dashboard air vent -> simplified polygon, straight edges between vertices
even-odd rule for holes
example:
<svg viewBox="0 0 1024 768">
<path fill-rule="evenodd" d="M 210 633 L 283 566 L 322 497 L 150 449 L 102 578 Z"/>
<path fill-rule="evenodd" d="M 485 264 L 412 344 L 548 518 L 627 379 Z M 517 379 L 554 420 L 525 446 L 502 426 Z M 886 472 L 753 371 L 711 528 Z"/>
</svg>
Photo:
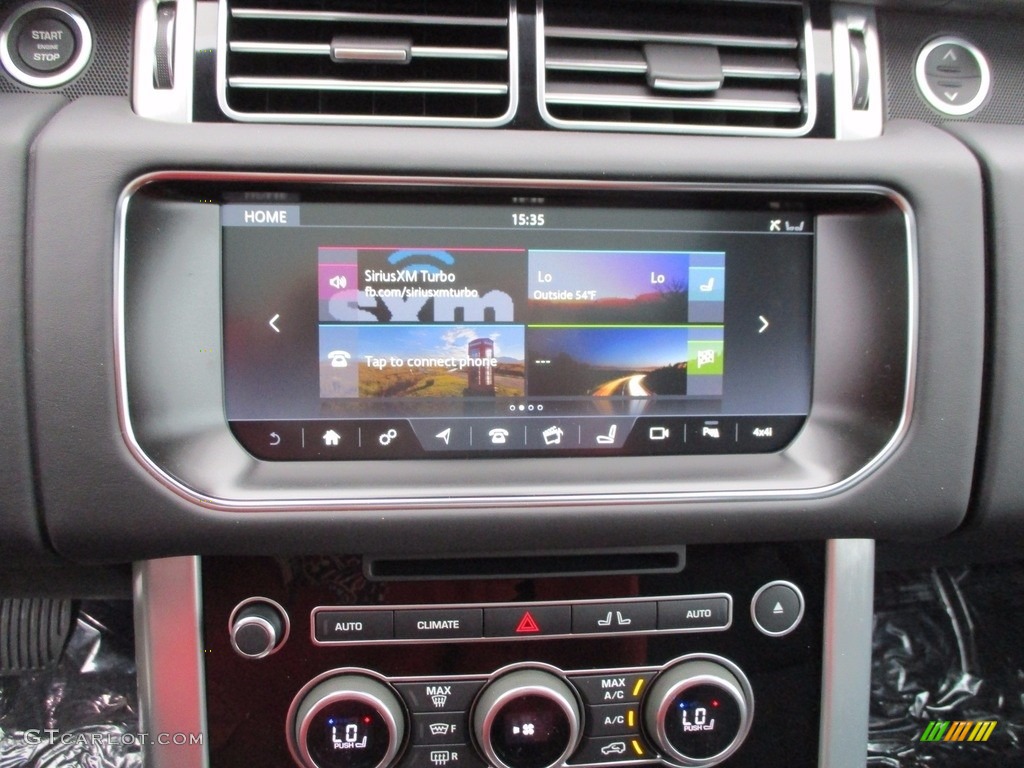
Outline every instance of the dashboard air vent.
<svg viewBox="0 0 1024 768">
<path fill-rule="evenodd" d="M 512 119 L 517 98 L 515 5 L 506 0 L 439 0 L 430 3 L 408 0 L 380 3 L 369 0 L 221 0 L 218 88 L 222 111 L 235 120 L 269 122 L 331 122 L 422 125 L 499 125 Z"/>
<path fill-rule="evenodd" d="M 583 0 L 547 0 L 543 6 L 538 32 L 538 47 L 544 66 L 538 66 L 540 108 L 546 120 L 556 128 L 795 136 L 809 133 L 815 120 L 815 100 L 813 87 L 810 25 L 804 5 L 795 1 L 701 0 L 692 1 L 639 0 L 600 7 Z"/>
</svg>

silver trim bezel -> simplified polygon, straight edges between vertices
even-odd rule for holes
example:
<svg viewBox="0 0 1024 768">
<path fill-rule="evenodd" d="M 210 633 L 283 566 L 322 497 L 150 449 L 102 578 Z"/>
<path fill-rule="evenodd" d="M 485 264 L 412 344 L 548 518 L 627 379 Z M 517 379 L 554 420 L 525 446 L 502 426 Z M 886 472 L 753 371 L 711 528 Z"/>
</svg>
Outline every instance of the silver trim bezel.
<svg viewBox="0 0 1024 768">
<path fill-rule="evenodd" d="M 770 637 L 782 637 L 792 632 L 800 625 L 805 612 L 806 602 L 802 592 L 794 583 L 786 580 L 776 580 L 765 584 L 755 592 L 750 604 L 750 613 L 754 626 L 763 634 Z M 763 593 L 770 588 L 776 586 L 782 586 L 787 587 L 794 591 L 799 601 L 799 610 L 797 616 L 790 626 L 782 631 L 770 631 L 761 625 L 756 614 L 756 604 Z"/>
<path fill-rule="evenodd" d="M 0 29 L 0 62 L 7 73 L 15 80 L 30 87 L 48 89 L 56 88 L 66 84 L 82 73 L 91 60 L 93 45 L 93 38 L 91 30 L 85 18 L 73 8 L 56 0 L 39 0 L 16 8 Z M 11 30 L 26 14 L 38 10 L 48 10 L 54 12 L 55 17 L 73 28 L 78 38 L 78 45 L 68 64 L 48 75 L 27 71 L 20 66 L 10 54 L 9 47 Z"/>
<path fill-rule="evenodd" d="M 389 125 L 431 127 L 462 127 L 493 128 L 503 126 L 511 122 L 518 108 L 519 91 L 518 13 L 516 0 L 510 0 L 508 19 L 509 42 L 508 63 L 508 107 L 502 115 L 492 118 L 445 118 L 402 116 L 294 114 L 278 113 L 267 114 L 240 112 L 231 108 L 227 101 L 227 59 L 229 42 L 227 38 L 228 10 L 228 0 L 219 1 L 216 61 L 216 91 L 218 106 L 224 115 L 234 121 L 255 123 L 356 125 Z"/>
<path fill-rule="evenodd" d="M 204 508 L 228 511 L 283 510 L 394 509 L 443 510 L 497 508 L 511 505 L 521 508 L 607 504 L 620 506 L 699 501 L 751 501 L 824 499 L 843 493 L 870 475 L 897 451 L 907 434 L 913 412 L 916 381 L 919 314 L 918 299 L 918 253 L 915 215 L 906 197 L 889 187 L 869 184 L 721 184 L 673 182 L 636 182 L 502 178 L 333 175 L 203 171 L 162 171 L 139 176 L 124 189 L 117 204 L 114 267 L 114 344 L 117 409 L 123 438 L 132 456 L 156 481 L 179 496 Z M 843 478 L 827 485 L 786 488 L 736 488 L 728 490 L 648 491 L 643 492 L 485 495 L 458 495 L 441 488 L 437 496 L 343 497 L 339 495 L 247 498 L 219 496 L 196 489 L 164 470 L 142 447 L 136 436 L 129 411 L 125 333 L 125 275 L 127 210 L 134 192 L 156 181 L 287 183 L 302 185 L 356 185 L 436 189 L 512 189 L 521 188 L 558 190 L 647 191 L 798 194 L 816 195 L 869 194 L 889 199 L 903 214 L 907 257 L 907 355 L 901 415 L 890 437 L 873 457 Z"/>
<path fill-rule="evenodd" d="M 201 735 L 199 743 L 189 740 L 188 745 L 162 744 L 155 738 L 142 741 L 143 757 L 148 768 L 208 768 L 205 670 L 202 637 L 202 609 L 200 561 L 199 557 L 178 557 L 137 562 L 133 569 L 133 599 L 136 641 L 135 645 L 138 673 L 139 729 L 141 733 L 155 733 Z"/>
<path fill-rule="evenodd" d="M 154 58 L 157 42 L 159 0 L 140 0 L 136 15 L 132 88 L 132 105 L 135 112 L 142 117 L 170 122 L 187 123 L 192 121 L 194 77 L 196 0 L 177 0 L 174 24 L 172 53 L 174 79 L 172 88 L 156 88 L 154 84 Z"/>
<path fill-rule="evenodd" d="M 813 28 L 807 4 L 798 0 L 764 0 L 764 4 L 801 6 L 804 15 L 803 36 L 800 42 L 803 49 L 806 69 L 801 80 L 807 100 L 804 124 L 794 128 L 767 128 L 694 124 L 673 124 L 587 120 L 566 120 L 553 116 L 548 109 L 546 102 L 547 85 L 546 72 L 545 17 L 543 0 L 537 0 L 536 21 L 536 36 L 537 106 L 542 119 L 549 126 L 563 130 L 607 131 L 676 134 L 692 134 L 730 136 L 799 137 L 808 135 L 813 129 L 817 120 L 817 105 L 816 70 L 813 41 Z M 737 4 L 754 0 L 735 0 Z"/>
<path fill-rule="evenodd" d="M 826 554 L 821 711 L 818 765 L 830 768 L 864 768 L 871 694 L 874 578 L 875 568 L 875 542 L 866 538 L 827 541 Z"/>
<path fill-rule="evenodd" d="M 991 71 L 985 55 L 979 48 L 961 37 L 947 35 L 931 39 L 917 54 L 915 65 L 915 82 L 921 95 L 929 105 L 944 115 L 960 117 L 970 114 L 980 108 L 989 96 L 991 84 Z M 942 102 L 928 86 L 926 60 L 933 50 L 944 44 L 956 45 L 965 49 L 972 55 L 980 69 L 980 88 L 974 98 L 963 104 L 955 105 Z"/>
<path fill-rule="evenodd" d="M 704 594 L 670 595 L 646 598 L 614 598 L 534 602 L 492 603 L 419 604 L 376 606 L 349 605 L 337 606 L 316 606 L 310 612 L 310 636 L 313 646 L 380 645 L 467 642 L 507 642 L 511 640 L 541 640 L 630 636 L 717 632 L 726 631 L 732 627 L 734 602 L 731 594 L 722 592 Z M 567 634 L 531 634 L 484 637 L 419 638 L 401 639 L 345 640 L 323 641 L 316 638 L 316 620 L 318 614 L 329 612 L 386 612 L 397 613 L 403 611 L 487 610 L 492 608 L 529 610 L 550 607 L 606 604 L 610 606 L 626 604 L 655 603 L 713 598 L 724 598 L 728 605 L 728 617 L 723 625 L 710 627 L 597 632 L 571 632 Z"/>
<path fill-rule="evenodd" d="M 835 5 L 833 9 L 833 47 L 834 83 L 836 115 L 836 138 L 842 140 L 861 140 L 875 138 L 882 134 L 883 120 L 882 68 L 875 10 L 867 6 Z M 865 46 L 868 83 L 868 109 L 855 109 L 853 104 L 851 32 L 862 36 Z"/>
</svg>

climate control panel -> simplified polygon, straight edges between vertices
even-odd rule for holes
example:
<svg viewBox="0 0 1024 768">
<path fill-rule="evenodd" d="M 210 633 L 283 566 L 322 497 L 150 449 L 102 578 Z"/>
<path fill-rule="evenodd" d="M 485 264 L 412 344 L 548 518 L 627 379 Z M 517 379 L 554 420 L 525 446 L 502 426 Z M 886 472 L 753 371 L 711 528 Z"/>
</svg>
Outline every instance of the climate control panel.
<svg viewBox="0 0 1024 768">
<path fill-rule="evenodd" d="M 645 554 L 628 561 L 637 571 L 611 572 L 619 557 L 603 554 L 586 561 L 593 571 L 558 575 L 556 559 L 512 563 L 520 572 L 497 575 L 466 574 L 473 562 L 446 563 L 452 574 L 425 573 L 438 564 L 387 562 L 388 576 L 358 556 L 323 555 L 270 558 L 205 558 L 202 563 L 205 689 L 209 768 L 604 768 L 760 768 L 765 765 L 811 768 L 817 765 L 823 657 L 824 548 L 815 544 L 690 545 L 675 566 L 658 570 L 666 559 Z"/>
<path fill-rule="evenodd" d="M 554 768 L 558 766 L 599 766 L 657 761 L 677 766 L 714 766 L 739 749 L 751 726 L 754 706 L 752 688 L 742 670 L 728 659 L 708 654 L 691 654 L 657 668 L 589 670 L 569 673 L 546 665 L 518 664 L 484 677 L 385 679 L 368 670 L 344 669 L 323 673 L 302 688 L 288 712 L 289 747 L 295 761 L 304 768 L 479 768 Z"/>
</svg>

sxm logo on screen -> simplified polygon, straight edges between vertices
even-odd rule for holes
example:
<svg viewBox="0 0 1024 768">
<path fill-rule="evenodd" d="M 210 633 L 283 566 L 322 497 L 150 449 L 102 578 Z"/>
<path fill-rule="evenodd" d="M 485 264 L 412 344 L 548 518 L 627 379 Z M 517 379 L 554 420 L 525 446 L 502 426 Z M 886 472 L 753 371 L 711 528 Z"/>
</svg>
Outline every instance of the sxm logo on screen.
<svg viewBox="0 0 1024 768">
<path fill-rule="evenodd" d="M 999 721 L 931 721 L 925 729 L 920 738 L 920 742 L 936 742 L 940 741 L 955 742 L 987 742 Z"/>
</svg>

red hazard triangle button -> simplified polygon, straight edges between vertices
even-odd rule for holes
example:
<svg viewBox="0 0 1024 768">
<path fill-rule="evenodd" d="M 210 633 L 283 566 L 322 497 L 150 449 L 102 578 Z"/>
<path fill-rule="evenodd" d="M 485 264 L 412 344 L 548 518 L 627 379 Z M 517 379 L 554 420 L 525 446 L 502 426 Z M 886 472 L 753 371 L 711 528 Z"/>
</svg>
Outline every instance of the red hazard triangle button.
<svg viewBox="0 0 1024 768">
<path fill-rule="evenodd" d="M 537 603 L 526 604 L 502 606 L 488 606 L 484 608 L 484 636 L 491 638 L 506 638 L 513 637 L 523 639 L 556 636 L 569 636 L 572 631 L 572 606 L 567 604 L 554 605 Z"/>
<path fill-rule="evenodd" d="M 518 634 L 538 633 L 541 631 L 539 626 L 531 613 L 527 610 L 523 615 L 514 631 Z"/>
</svg>

